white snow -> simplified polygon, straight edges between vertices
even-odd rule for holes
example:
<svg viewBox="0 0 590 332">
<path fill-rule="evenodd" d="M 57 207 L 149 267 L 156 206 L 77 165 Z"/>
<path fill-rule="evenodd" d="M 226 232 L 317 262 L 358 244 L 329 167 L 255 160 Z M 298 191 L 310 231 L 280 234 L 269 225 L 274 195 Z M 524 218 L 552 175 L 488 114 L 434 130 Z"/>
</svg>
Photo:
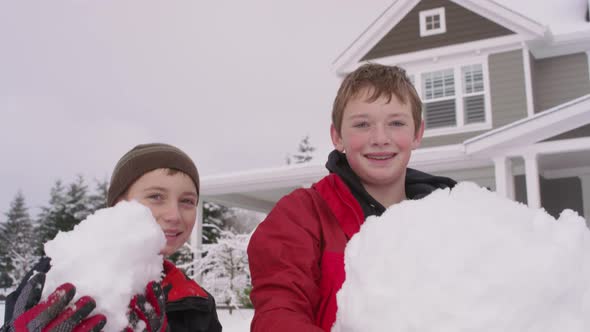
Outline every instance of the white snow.
<svg viewBox="0 0 590 332">
<path fill-rule="evenodd" d="M 332 331 L 408 331 L 549 332 L 561 331 L 581 332 L 590 330 L 589 284 L 590 232 L 586 226 L 584 219 L 571 210 L 565 210 L 557 221 L 541 209 L 534 209 L 499 196 L 472 183 L 461 183 L 452 190 L 439 190 L 419 201 L 408 200 L 391 207 L 380 217 L 369 217 L 359 232 L 351 239 L 345 251 L 346 281 L 337 296 L 338 304 L 337 321 Z"/>
<path fill-rule="evenodd" d="M 52 258 L 52 267 L 47 276 L 44 292 L 44 298 L 62 283 L 69 282 L 75 285 L 77 290 L 76 298 L 86 295 L 92 296 L 98 305 L 94 312 L 106 314 L 108 321 L 104 331 L 121 331 L 127 324 L 126 311 L 133 294 L 143 293 L 146 285 L 152 280 L 160 280 L 163 263 L 163 257 L 159 254 L 166 244 L 165 236 L 148 208 L 136 202 L 122 201 L 114 207 L 97 211 L 79 224 L 70 232 L 61 232 L 51 241 L 45 244 L 45 253 Z"/>
<path fill-rule="evenodd" d="M 233 310 L 231 315 L 228 309 L 217 309 L 219 322 L 221 323 L 224 332 L 241 332 L 250 331 L 250 324 L 254 314 L 254 309 L 247 309 Z"/>
</svg>

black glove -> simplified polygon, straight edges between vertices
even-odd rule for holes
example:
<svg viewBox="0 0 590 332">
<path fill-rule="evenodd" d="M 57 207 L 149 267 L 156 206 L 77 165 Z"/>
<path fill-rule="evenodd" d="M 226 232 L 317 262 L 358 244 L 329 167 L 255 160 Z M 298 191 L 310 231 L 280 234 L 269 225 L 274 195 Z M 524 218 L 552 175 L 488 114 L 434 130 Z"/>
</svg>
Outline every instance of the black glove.
<svg viewBox="0 0 590 332">
<path fill-rule="evenodd" d="M 43 302 L 39 303 L 45 280 L 45 273 L 36 273 L 25 285 L 16 299 L 12 312 L 6 314 L 9 319 L 0 330 L 2 332 L 53 332 L 70 331 L 81 332 L 85 331 L 98 332 L 106 323 L 106 316 L 100 315 L 88 316 L 96 306 L 95 301 L 90 297 L 86 296 L 79 299 L 74 306 L 67 307 L 75 294 L 75 287 L 69 283 L 61 285 Z"/>
<path fill-rule="evenodd" d="M 146 287 L 145 294 L 137 295 L 133 297 L 129 305 L 128 317 L 129 319 L 129 325 L 123 330 L 126 332 L 137 331 L 140 326 L 145 326 L 142 331 L 153 332 L 160 332 L 169 331 L 167 319 L 165 311 L 166 295 L 161 286 L 158 282 L 151 281 Z"/>
</svg>

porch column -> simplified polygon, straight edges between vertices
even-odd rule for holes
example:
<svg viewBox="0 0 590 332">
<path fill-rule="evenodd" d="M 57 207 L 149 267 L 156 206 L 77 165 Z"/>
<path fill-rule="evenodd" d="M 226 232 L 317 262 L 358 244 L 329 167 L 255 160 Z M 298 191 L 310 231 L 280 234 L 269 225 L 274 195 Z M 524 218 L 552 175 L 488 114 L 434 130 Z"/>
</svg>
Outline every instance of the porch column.
<svg viewBox="0 0 590 332">
<path fill-rule="evenodd" d="M 541 208 L 540 185 L 538 163 L 538 156 L 535 152 L 530 154 L 524 155 L 525 167 L 526 186 L 527 192 L 527 202 L 529 207 L 536 208 Z"/>
<path fill-rule="evenodd" d="M 501 195 L 510 199 L 514 200 L 514 179 L 512 167 L 512 162 L 509 158 L 505 157 L 496 157 L 494 160 L 496 192 Z"/>
<path fill-rule="evenodd" d="M 198 197 L 200 198 L 197 206 L 197 219 L 190 236 L 190 245 L 193 253 L 199 253 L 202 247 L 202 243 L 203 221 L 203 201 L 202 197 Z M 196 281 L 200 281 L 200 276 L 195 276 Z"/>
</svg>

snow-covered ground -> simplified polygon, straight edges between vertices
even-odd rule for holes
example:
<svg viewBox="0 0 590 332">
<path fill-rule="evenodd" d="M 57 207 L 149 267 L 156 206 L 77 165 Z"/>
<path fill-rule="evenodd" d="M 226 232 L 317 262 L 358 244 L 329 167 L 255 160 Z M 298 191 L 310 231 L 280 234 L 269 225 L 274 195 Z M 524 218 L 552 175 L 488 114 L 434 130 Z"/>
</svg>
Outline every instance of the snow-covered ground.
<svg viewBox="0 0 590 332">
<path fill-rule="evenodd" d="M 254 310 L 250 309 L 241 309 L 239 312 L 234 310 L 230 316 L 229 310 L 218 310 L 218 316 L 219 320 L 222 325 L 224 332 L 244 332 L 250 330 L 250 323 L 253 316 Z"/>
<path fill-rule="evenodd" d="M 218 310 L 219 319 L 223 327 L 223 332 L 240 332 L 249 331 L 250 326 L 250 322 L 253 316 L 253 310 L 249 309 L 243 309 L 239 311 L 233 311 L 231 315 L 229 314 L 229 310 Z M 4 302 L 0 302 L 0 327 L 3 323 L 4 319 Z"/>
</svg>

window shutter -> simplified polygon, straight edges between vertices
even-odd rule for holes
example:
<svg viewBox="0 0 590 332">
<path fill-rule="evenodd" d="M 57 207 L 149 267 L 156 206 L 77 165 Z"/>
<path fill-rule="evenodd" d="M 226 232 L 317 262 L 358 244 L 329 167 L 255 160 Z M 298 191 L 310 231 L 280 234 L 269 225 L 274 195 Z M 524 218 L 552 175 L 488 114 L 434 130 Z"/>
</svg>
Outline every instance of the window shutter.
<svg viewBox="0 0 590 332">
<path fill-rule="evenodd" d="M 485 122 L 485 112 L 484 99 L 484 95 L 476 95 L 474 96 L 469 96 L 464 98 L 465 123 L 468 124 Z"/>
<path fill-rule="evenodd" d="M 456 120 L 455 99 L 441 101 L 424 103 L 424 114 L 425 126 L 427 129 L 456 126 L 457 124 Z"/>
</svg>

